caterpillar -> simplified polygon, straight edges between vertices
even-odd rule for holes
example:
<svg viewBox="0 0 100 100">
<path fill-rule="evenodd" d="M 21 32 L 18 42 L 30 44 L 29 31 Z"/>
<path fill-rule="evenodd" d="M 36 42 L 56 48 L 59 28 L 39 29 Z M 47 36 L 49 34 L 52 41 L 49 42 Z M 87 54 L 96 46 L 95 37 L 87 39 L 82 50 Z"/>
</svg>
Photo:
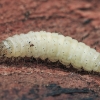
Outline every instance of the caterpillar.
<svg viewBox="0 0 100 100">
<path fill-rule="evenodd" d="M 43 60 L 47 59 L 47 58 L 52 62 L 60 61 L 58 62 L 60 62 L 67 67 L 70 64 L 75 68 L 79 70 L 83 69 L 82 68 L 86 71 L 89 71 L 100 72 L 100 54 L 95 49 L 91 48 L 85 44 L 76 40 L 71 38 L 72 37 L 66 36 L 66 37 L 60 34 L 56 33 L 52 33 L 43 31 L 37 32 L 36 32 L 31 31 L 26 34 L 15 35 L 11 37 L 9 37 L 5 40 L 3 40 L 0 44 L 0 57 L 5 57 L 9 58 L 14 57 L 30 57 L 39 58 Z"/>
</svg>

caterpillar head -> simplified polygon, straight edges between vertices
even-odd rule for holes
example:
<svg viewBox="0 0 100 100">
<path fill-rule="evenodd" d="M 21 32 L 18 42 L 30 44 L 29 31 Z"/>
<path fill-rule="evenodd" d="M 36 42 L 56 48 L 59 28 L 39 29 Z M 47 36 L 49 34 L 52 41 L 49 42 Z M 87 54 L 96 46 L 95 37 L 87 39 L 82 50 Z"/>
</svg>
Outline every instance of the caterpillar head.
<svg viewBox="0 0 100 100">
<path fill-rule="evenodd" d="M 11 47 L 9 47 L 11 46 L 7 44 L 9 43 L 5 40 L 6 41 L 2 41 L 0 44 L 0 57 L 10 57 L 11 55 L 10 54 L 12 51 Z"/>
</svg>

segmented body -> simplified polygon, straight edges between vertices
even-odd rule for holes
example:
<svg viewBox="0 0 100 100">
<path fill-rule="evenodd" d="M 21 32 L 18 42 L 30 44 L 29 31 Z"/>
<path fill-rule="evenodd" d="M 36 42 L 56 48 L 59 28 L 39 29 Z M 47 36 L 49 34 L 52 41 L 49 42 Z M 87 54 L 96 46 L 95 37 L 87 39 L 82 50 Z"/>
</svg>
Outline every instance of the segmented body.
<svg viewBox="0 0 100 100">
<path fill-rule="evenodd" d="M 40 59 L 45 60 L 47 57 L 50 61 L 55 62 L 59 60 L 62 64 L 63 64 L 67 66 L 68 65 L 71 63 L 72 64 L 74 68 L 80 69 L 82 68 L 87 71 L 92 71 L 100 72 L 100 55 L 96 50 L 91 48 L 83 43 L 71 38 L 72 37 L 60 35 L 57 33 L 53 33 L 42 31 L 38 32 L 34 32 L 30 31 L 29 33 L 25 34 L 15 35 L 12 37 L 10 37 L 0 43 L 0 54 L 1 58 L 2 56 L 10 58 L 13 57 L 27 57 L 42 58 Z"/>
</svg>

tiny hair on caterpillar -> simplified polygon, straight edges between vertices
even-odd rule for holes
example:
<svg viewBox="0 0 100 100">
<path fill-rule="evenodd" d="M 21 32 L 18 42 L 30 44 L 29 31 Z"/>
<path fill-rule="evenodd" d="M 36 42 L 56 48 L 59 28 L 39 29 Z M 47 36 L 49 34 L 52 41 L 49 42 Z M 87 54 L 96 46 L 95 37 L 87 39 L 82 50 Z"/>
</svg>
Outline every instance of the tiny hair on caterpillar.
<svg viewBox="0 0 100 100">
<path fill-rule="evenodd" d="M 52 62 L 60 61 L 58 62 L 60 62 L 67 67 L 70 64 L 75 68 L 79 70 L 83 69 L 82 68 L 86 71 L 89 71 L 100 72 L 100 53 L 95 50 L 96 49 L 91 48 L 85 44 L 74 39 L 68 36 L 64 36 L 60 34 L 56 33 L 52 33 L 43 31 L 37 32 L 36 32 L 31 31 L 26 34 L 15 35 L 11 37 L 9 37 L 5 40 L 3 40 L 0 44 L 0 57 L 10 58 L 14 57 L 15 58 L 20 57 L 24 58 L 25 57 L 30 57 L 39 58 L 43 60 L 47 59 L 47 58 Z"/>
</svg>

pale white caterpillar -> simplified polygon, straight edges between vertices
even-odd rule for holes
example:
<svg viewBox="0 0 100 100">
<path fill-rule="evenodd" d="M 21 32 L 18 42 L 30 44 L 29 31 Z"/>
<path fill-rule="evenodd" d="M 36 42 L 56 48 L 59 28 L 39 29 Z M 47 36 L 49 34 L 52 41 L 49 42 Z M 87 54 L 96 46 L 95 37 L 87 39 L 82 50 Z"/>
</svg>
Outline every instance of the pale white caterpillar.
<svg viewBox="0 0 100 100">
<path fill-rule="evenodd" d="M 31 31 L 27 34 L 14 35 L 13 37 L 9 37 L 5 40 L 0 43 L 0 56 L 3 57 L 11 58 L 12 57 L 27 57 L 42 58 L 40 59 L 45 60 L 47 57 L 50 61 L 55 62 L 59 60 L 62 64 L 66 65 L 72 64 L 73 67 L 77 69 L 81 69 L 82 68 L 87 71 L 91 71 L 100 72 L 100 54 L 96 50 L 91 48 L 83 43 L 71 38 L 72 37 L 66 36 L 66 37 L 57 33 L 52 33 L 43 31 L 37 32 L 33 32 Z"/>
</svg>

